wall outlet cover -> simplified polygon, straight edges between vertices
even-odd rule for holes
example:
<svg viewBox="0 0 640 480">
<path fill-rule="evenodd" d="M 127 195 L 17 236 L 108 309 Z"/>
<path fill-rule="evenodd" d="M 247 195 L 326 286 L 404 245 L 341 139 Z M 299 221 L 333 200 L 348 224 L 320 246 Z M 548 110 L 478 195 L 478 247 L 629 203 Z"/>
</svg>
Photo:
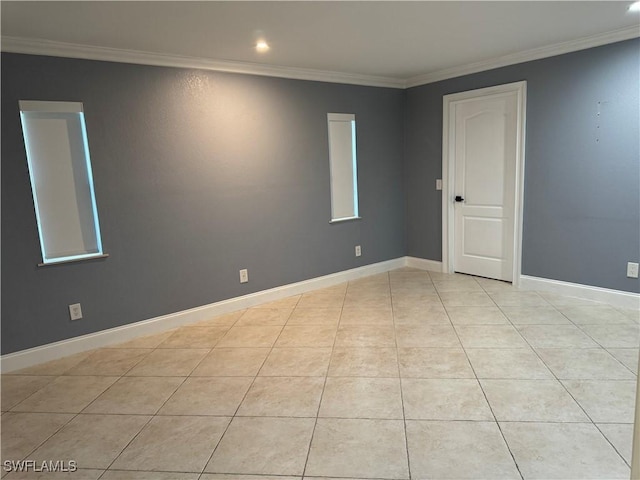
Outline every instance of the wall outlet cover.
<svg viewBox="0 0 640 480">
<path fill-rule="evenodd" d="M 80 302 L 75 304 L 73 304 L 69 305 L 69 309 L 70 319 L 73 320 L 79 320 L 83 318 Z"/>
<path fill-rule="evenodd" d="M 239 272 L 240 279 L 240 283 L 247 283 L 248 281 L 248 270 L 246 269 L 241 269 Z"/>
<path fill-rule="evenodd" d="M 639 263 L 629 262 L 628 261 L 627 268 L 627 277 L 630 278 L 638 278 L 639 276 Z"/>
<path fill-rule="evenodd" d="M 360 257 L 361 255 L 361 247 L 362 246 L 359 245 L 355 246 L 355 255 L 356 257 Z"/>
</svg>

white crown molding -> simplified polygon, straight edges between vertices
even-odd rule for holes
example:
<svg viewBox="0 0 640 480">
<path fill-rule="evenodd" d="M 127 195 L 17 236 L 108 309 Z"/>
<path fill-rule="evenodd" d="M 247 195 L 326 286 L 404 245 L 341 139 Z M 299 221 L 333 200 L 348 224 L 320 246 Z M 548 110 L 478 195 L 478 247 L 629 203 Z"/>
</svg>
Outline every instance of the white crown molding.
<svg viewBox="0 0 640 480">
<path fill-rule="evenodd" d="M 217 60 L 176 55 L 163 54 L 141 51 L 111 48 L 18 37 L 2 36 L 0 48 L 3 52 L 63 57 L 157 66 L 200 69 L 223 72 L 325 82 L 402 89 L 406 86 L 404 79 L 337 72 L 291 67 L 274 66 L 244 62 Z"/>
<path fill-rule="evenodd" d="M 0 50 L 4 52 L 75 58 L 168 67 L 191 68 L 234 73 L 315 81 L 401 89 L 423 85 L 461 76 L 506 66 L 563 54 L 630 39 L 640 37 L 640 28 L 636 27 L 627 28 L 516 53 L 403 79 L 317 70 L 291 67 L 273 66 L 250 63 L 161 54 L 149 52 L 101 47 L 9 36 L 1 36 Z"/>
<path fill-rule="evenodd" d="M 502 67 L 550 57 L 572 52 L 591 48 L 634 38 L 640 37 L 640 27 L 631 27 L 623 29 L 581 38 L 574 40 L 524 51 L 477 62 L 461 66 L 454 67 L 416 76 L 406 79 L 405 88 L 409 88 L 427 84 Z"/>
</svg>

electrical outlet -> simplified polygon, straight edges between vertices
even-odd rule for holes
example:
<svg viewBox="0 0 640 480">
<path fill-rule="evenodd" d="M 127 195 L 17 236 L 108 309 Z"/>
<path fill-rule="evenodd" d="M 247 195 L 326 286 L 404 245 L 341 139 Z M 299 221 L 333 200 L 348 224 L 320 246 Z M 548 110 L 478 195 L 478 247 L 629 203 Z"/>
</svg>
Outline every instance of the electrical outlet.
<svg viewBox="0 0 640 480">
<path fill-rule="evenodd" d="M 240 279 L 240 283 L 246 283 L 249 281 L 248 276 L 248 270 L 246 269 L 241 269 L 239 272 Z"/>
<path fill-rule="evenodd" d="M 628 261 L 627 268 L 627 277 L 630 278 L 638 278 L 639 276 L 639 263 L 629 262 Z"/>
<path fill-rule="evenodd" d="M 436 179 L 436 190 L 441 191 L 443 188 L 442 179 Z"/>
<path fill-rule="evenodd" d="M 71 320 L 79 320 L 83 318 L 80 302 L 75 304 L 68 305 L 70 317 Z"/>
<path fill-rule="evenodd" d="M 360 257 L 361 255 L 361 247 L 360 245 L 356 245 L 355 248 L 355 255 L 356 257 Z"/>
</svg>

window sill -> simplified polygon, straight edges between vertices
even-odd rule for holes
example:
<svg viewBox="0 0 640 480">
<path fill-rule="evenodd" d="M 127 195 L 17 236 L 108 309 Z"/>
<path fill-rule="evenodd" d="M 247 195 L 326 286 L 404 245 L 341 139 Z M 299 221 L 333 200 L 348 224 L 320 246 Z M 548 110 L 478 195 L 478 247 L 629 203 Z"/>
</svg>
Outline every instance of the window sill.
<svg viewBox="0 0 640 480">
<path fill-rule="evenodd" d="M 359 216 L 354 216 L 356 217 L 349 217 L 337 219 L 334 219 L 328 222 L 331 224 L 340 223 L 358 220 L 360 220 L 363 218 Z"/>
<path fill-rule="evenodd" d="M 40 263 L 36 266 L 40 267 L 44 267 L 79 262 L 98 259 L 110 257 L 108 254 L 87 254 L 89 255 L 78 256 L 76 257 L 50 261 L 45 263 Z"/>
</svg>

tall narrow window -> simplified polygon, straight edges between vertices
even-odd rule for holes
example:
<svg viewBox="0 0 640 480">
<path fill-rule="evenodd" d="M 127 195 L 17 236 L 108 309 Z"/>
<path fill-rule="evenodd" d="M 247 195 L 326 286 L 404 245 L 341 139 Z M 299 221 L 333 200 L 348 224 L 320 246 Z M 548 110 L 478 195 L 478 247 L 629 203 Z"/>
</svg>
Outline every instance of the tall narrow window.
<svg viewBox="0 0 640 480">
<path fill-rule="evenodd" d="M 357 176 L 356 147 L 356 133 L 355 114 L 346 114 L 328 113 L 328 127 L 331 191 L 331 221 L 335 222 L 359 218 L 358 205 Z"/>
<path fill-rule="evenodd" d="M 19 101 L 20 112 L 43 260 L 42 265 L 104 256 L 102 248 L 87 137 L 82 103 L 71 102 Z"/>
</svg>

